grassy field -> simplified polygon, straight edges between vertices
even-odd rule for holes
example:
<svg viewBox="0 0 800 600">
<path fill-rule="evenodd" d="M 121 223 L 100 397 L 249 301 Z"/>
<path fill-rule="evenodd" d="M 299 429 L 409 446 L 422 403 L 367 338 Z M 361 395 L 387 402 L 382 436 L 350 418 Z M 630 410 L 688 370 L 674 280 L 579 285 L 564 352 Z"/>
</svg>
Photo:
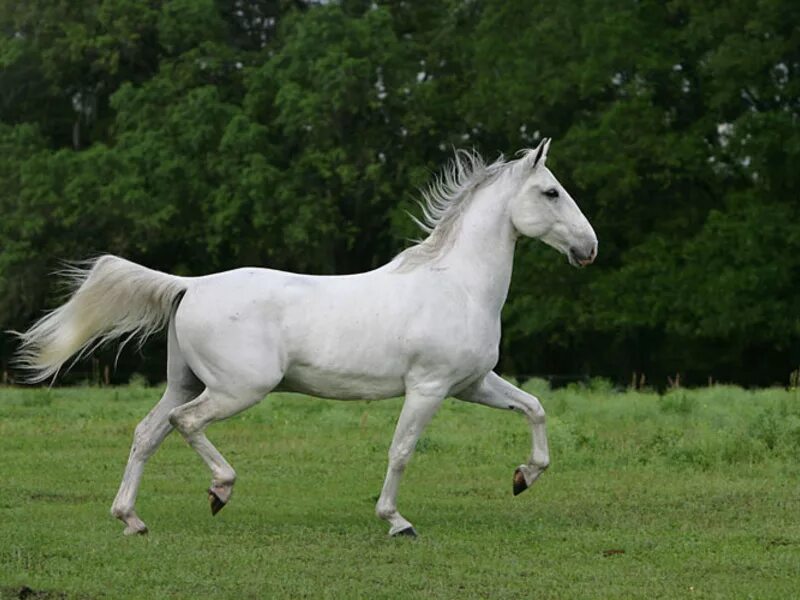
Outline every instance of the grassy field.
<svg viewBox="0 0 800 600">
<path fill-rule="evenodd" d="M 230 506 L 212 519 L 205 494 L 209 476 L 202 462 L 177 435 L 171 435 L 146 468 L 138 509 L 151 531 L 147 537 L 123 538 L 121 525 L 107 514 L 127 457 L 133 427 L 161 395 L 159 389 L 133 386 L 113 389 L 0 389 L 0 597 L 17 597 L 26 585 L 34 598 L 570 598 L 788 598 L 800 596 L 800 398 L 796 392 L 777 389 L 751 392 L 725 386 L 667 393 L 616 393 L 603 384 L 552 391 L 536 380 L 525 387 L 539 395 L 549 415 L 552 468 L 525 494 L 512 498 L 512 473 L 530 449 L 528 428 L 521 416 L 448 400 L 423 437 L 402 485 L 399 506 L 421 534 L 418 539 L 388 539 L 386 525 L 373 516 L 399 401 L 342 403 L 278 394 L 240 416 L 213 426 L 208 434 L 240 474 Z"/>
</svg>

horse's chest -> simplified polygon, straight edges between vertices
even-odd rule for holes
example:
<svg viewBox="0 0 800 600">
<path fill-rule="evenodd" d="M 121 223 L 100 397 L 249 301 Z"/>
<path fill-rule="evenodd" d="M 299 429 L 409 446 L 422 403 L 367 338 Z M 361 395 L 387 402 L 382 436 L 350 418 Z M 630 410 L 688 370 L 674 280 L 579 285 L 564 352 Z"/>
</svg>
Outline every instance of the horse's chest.
<svg viewBox="0 0 800 600">
<path fill-rule="evenodd" d="M 465 373 L 488 371 L 495 366 L 499 356 L 500 326 L 499 318 L 495 319 L 478 314 L 454 314 L 444 315 L 431 328 L 432 335 L 426 337 L 421 354 L 433 362 L 444 360 Z"/>
<path fill-rule="evenodd" d="M 472 371 L 479 371 L 483 372 L 492 369 L 496 364 L 499 356 L 500 328 L 499 324 L 495 327 L 488 327 L 475 331 L 470 335 L 465 336 L 463 343 L 463 350 L 461 354 L 464 362 Z"/>
</svg>

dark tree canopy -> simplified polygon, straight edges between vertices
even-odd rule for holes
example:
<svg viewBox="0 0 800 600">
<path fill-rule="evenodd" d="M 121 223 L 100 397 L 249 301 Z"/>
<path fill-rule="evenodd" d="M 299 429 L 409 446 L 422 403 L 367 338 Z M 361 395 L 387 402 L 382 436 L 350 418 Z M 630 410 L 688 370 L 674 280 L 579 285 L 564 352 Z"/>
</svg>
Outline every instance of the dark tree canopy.
<svg viewBox="0 0 800 600">
<path fill-rule="evenodd" d="M 785 383 L 800 360 L 800 3 L 793 0 L 744 1 L 566 0 L 555 3 L 497 0 L 360 1 L 220 0 L 0 0 L 0 327 L 20 330 L 61 298 L 53 273 L 61 262 L 112 252 L 161 270 L 194 275 L 248 264 L 323 274 L 368 270 L 388 260 L 417 235 L 410 218 L 418 192 L 457 147 L 473 147 L 490 158 L 534 145 L 543 135 L 554 137 L 550 165 L 593 223 L 600 240 L 600 260 L 589 269 L 578 271 L 541 243 L 521 242 L 508 304 L 500 369 L 505 373 L 605 376 L 624 383 L 637 371 L 659 386 L 677 373 L 688 383 L 703 384 L 710 378 L 747 384 Z M 124 381 L 133 370 L 163 378 L 159 345 L 140 353 L 126 353 L 114 377 Z M 0 340 L 0 357 L 7 366 L 15 343 L 9 335 Z M 113 348 L 101 360 L 113 361 Z"/>
</svg>

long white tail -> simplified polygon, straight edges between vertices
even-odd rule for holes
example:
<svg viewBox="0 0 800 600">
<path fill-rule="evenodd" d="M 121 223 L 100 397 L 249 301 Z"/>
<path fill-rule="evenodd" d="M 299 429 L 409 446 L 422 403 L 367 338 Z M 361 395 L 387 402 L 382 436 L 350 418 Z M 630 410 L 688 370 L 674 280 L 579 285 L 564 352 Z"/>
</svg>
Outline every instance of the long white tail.
<svg viewBox="0 0 800 600">
<path fill-rule="evenodd" d="M 27 381 L 38 382 L 54 376 L 68 359 L 76 353 L 80 356 L 105 342 L 126 334 L 125 342 L 137 337 L 142 341 L 166 325 L 178 296 L 187 289 L 187 279 L 152 270 L 116 256 L 106 255 L 93 260 L 84 268 L 71 268 L 65 272 L 75 291 L 66 303 L 45 315 L 26 332 L 18 334 L 22 344 L 18 353 L 18 365 L 28 373 Z"/>
</svg>

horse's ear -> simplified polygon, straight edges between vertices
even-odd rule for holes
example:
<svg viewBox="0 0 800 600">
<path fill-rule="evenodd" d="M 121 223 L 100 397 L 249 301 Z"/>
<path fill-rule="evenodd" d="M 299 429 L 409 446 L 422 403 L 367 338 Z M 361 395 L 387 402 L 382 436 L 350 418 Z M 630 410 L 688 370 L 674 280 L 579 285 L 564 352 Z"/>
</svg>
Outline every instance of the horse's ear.
<svg viewBox="0 0 800 600">
<path fill-rule="evenodd" d="M 550 138 L 544 138 L 535 149 L 525 151 L 524 164 L 526 170 L 532 170 L 546 162 L 547 155 L 551 140 Z"/>
<path fill-rule="evenodd" d="M 533 161 L 532 168 L 545 164 L 551 141 L 551 138 L 544 138 L 540 143 L 535 152 L 535 157 Z"/>
</svg>

